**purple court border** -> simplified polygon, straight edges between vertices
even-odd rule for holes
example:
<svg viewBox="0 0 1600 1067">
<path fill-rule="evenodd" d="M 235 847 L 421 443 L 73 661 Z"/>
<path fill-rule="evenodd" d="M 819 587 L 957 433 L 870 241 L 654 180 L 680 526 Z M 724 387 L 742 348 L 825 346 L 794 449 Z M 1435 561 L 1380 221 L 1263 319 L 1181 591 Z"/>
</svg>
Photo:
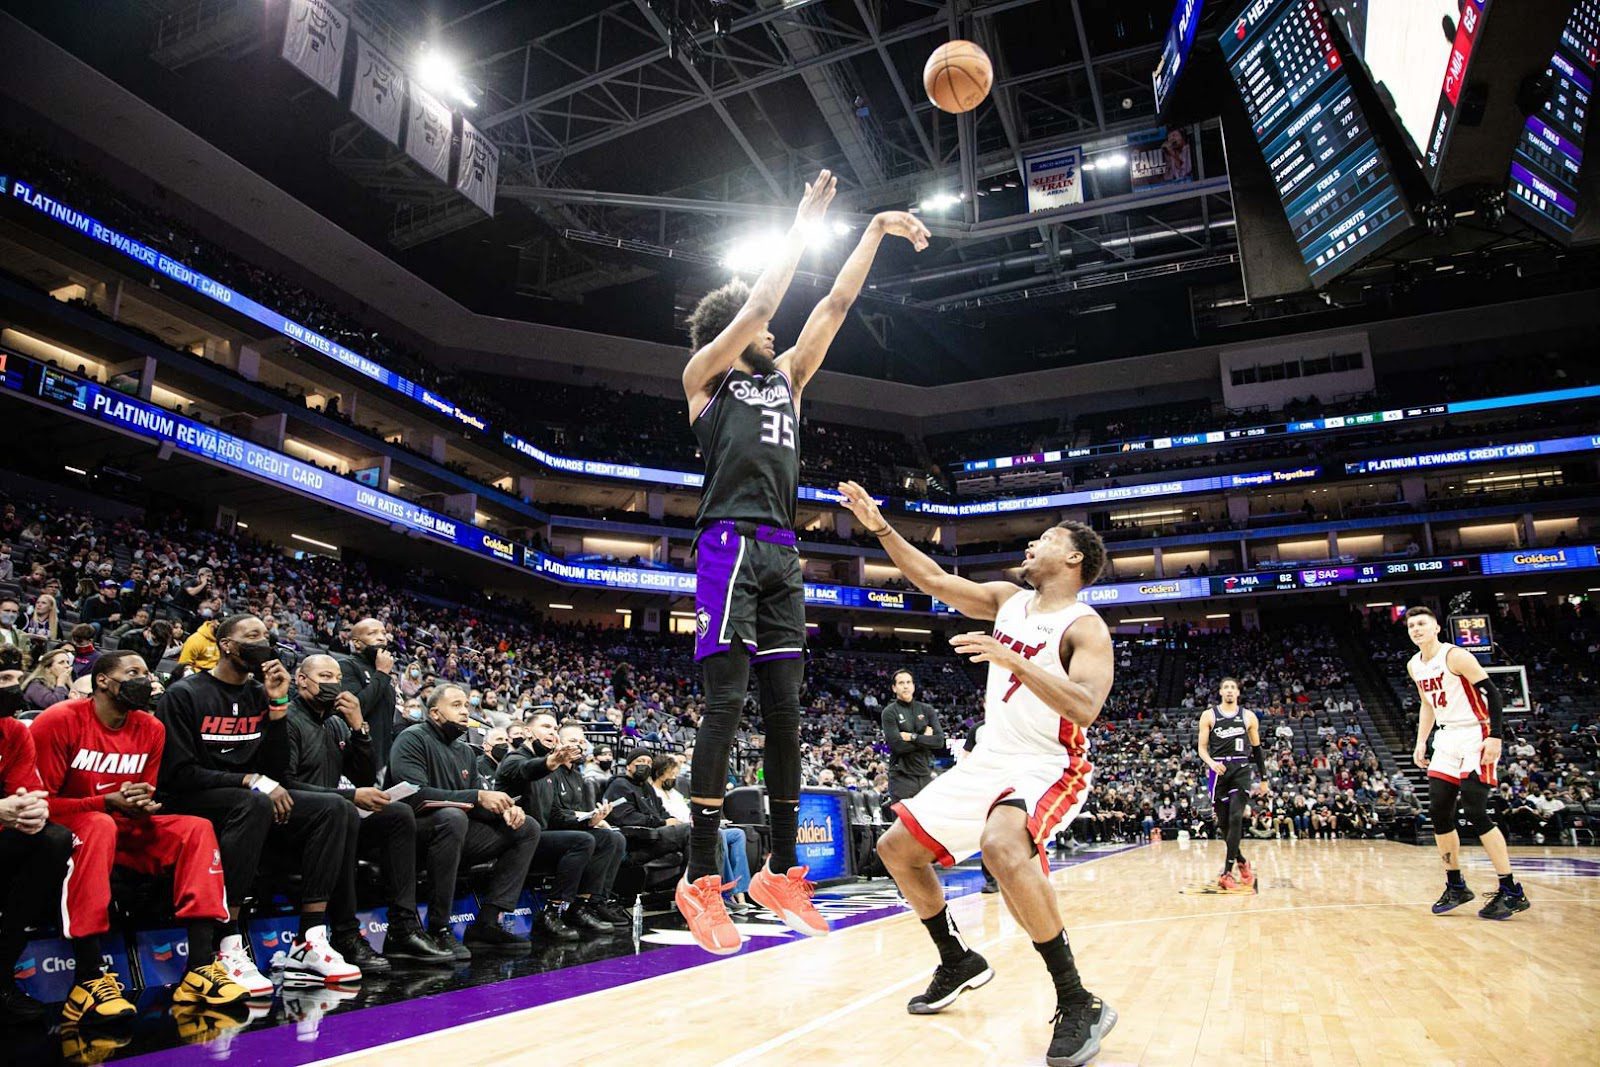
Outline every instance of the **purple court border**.
<svg viewBox="0 0 1600 1067">
<path fill-rule="evenodd" d="M 284 1024 L 240 1033 L 233 1040 L 225 1060 L 232 1067 L 258 1064 L 291 1067 L 374 1048 L 431 1033 L 706 965 L 721 960 L 692 945 L 671 945 L 645 952 L 428 996 L 415 1001 L 401 1001 L 323 1017 L 315 1043 L 298 1041 L 296 1026 Z M 114 1061 L 139 1067 L 191 1067 L 205 1046 L 181 1046 Z M 1052 859 L 1052 872 L 1121 854 L 1143 846 L 1139 843 Z M 907 913 L 909 909 L 900 905 L 889 906 L 832 920 L 833 929 L 844 929 Z M 751 938 L 740 955 L 795 943 L 792 939 Z"/>
</svg>

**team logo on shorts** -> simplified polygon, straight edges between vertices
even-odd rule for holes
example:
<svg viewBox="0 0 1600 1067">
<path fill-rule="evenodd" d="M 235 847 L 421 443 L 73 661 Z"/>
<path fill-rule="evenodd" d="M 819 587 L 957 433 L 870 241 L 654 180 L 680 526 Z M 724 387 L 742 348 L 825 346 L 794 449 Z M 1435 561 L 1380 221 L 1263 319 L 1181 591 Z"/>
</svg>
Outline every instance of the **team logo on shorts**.
<svg viewBox="0 0 1600 1067">
<path fill-rule="evenodd" d="M 709 630 L 710 618 L 709 614 L 703 607 L 698 609 L 696 613 L 697 633 L 698 637 L 703 641 L 706 637 Z"/>
</svg>

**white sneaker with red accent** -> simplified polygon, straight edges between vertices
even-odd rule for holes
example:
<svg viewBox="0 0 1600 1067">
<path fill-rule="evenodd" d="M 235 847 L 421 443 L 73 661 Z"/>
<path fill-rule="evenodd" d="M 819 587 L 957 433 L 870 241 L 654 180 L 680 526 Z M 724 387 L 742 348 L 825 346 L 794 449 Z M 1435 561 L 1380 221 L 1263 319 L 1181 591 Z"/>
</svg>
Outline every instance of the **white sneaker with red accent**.
<svg viewBox="0 0 1600 1067">
<path fill-rule="evenodd" d="M 282 969 L 284 982 L 335 985 L 361 982 L 363 972 L 346 961 L 340 953 L 330 945 L 326 926 L 317 926 L 311 928 L 295 941 L 290 951 L 274 959 L 274 967 Z"/>
<path fill-rule="evenodd" d="M 222 939 L 217 959 L 232 980 L 246 989 L 252 998 L 269 997 L 274 993 L 274 984 L 261 973 L 250 956 L 241 935 L 229 935 Z"/>
</svg>

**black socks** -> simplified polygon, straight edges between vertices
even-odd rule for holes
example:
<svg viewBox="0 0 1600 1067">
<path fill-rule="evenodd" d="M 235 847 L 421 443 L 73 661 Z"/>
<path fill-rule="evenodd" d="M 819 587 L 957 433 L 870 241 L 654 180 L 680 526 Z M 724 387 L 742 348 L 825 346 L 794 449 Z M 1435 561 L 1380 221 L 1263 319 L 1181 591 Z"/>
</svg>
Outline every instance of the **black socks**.
<svg viewBox="0 0 1600 1067">
<path fill-rule="evenodd" d="M 798 823 L 798 801 L 787 801 L 771 800 L 769 804 L 771 829 L 773 842 L 769 868 L 774 874 L 783 875 L 792 867 L 798 865 L 796 850 Z"/>
<path fill-rule="evenodd" d="M 98 936 L 72 938 L 75 966 L 75 985 L 86 985 L 102 976 L 104 969 Z"/>
<path fill-rule="evenodd" d="M 1513 874 L 1509 873 L 1504 875 L 1499 875 L 1499 887 L 1503 892 L 1512 893 L 1520 892 L 1520 888 L 1515 881 Z"/>
<path fill-rule="evenodd" d="M 1447 869 L 1446 873 L 1447 877 L 1447 885 L 1456 888 L 1464 888 L 1466 883 L 1459 869 Z"/>
<path fill-rule="evenodd" d="M 188 961 L 190 970 L 210 964 L 215 959 L 215 923 L 211 920 L 198 920 L 188 925 Z"/>
<path fill-rule="evenodd" d="M 691 884 L 704 876 L 721 874 L 717 859 L 722 813 L 721 806 L 711 807 L 691 800 L 691 826 L 688 869 L 685 877 Z"/>
<path fill-rule="evenodd" d="M 1070 1006 L 1084 1003 L 1090 998 L 1082 984 L 1077 971 L 1071 950 L 1064 931 L 1043 942 L 1034 942 L 1033 946 L 1043 959 L 1056 988 L 1058 1006 Z"/>
<path fill-rule="evenodd" d="M 942 965 L 950 965 L 959 962 L 970 950 L 962 938 L 953 918 L 948 912 L 948 908 L 944 908 L 935 916 L 920 920 L 938 948 Z"/>
</svg>

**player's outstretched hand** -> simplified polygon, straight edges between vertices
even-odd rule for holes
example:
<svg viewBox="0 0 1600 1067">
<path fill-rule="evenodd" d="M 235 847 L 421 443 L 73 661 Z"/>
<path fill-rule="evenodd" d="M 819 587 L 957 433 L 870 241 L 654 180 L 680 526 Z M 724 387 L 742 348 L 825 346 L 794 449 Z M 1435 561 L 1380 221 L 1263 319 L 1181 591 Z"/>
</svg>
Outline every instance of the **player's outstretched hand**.
<svg viewBox="0 0 1600 1067">
<path fill-rule="evenodd" d="M 1413 760 L 1417 767 L 1425 769 L 1429 766 L 1429 761 L 1425 748 L 1417 747 L 1413 754 Z"/>
<path fill-rule="evenodd" d="M 1003 667 L 1014 667 L 1022 662 L 1022 658 L 1012 649 L 1002 644 L 989 633 L 978 631 L 955 635 L 949 641 L 958 655 L 967 656 L 972 663 L 993 663 Z"/>
<path fill-rule="evenodd" d="M 846 481 L 838 484 L 837 488 L 842 497 L 845 506 L 866 530 L 879 530 L 886 524 L 876 503 L 870 493 L 854 481 Z"/>
<path fill-rule="evenodd" d="M 875 216 L 874 222 L 880 226 L 886 234 L 901 237 L 910 241 L 915 250 L 919 252 L 927 248 L 931 234 L 927 226 L 915 216 L 906 211 L 886 211 Z"/>
<path fill-rule="evenodd" d="M 1488 737 L 1483 740 L 1480 755 L 1480 764 L 1497 764 L 1502 754 L 1502 739 L 1494 737 Z"/>
<path fill-rule="evenodd" d="M 806 185 L 805 194 L 797 210 L 796 224 L 804 228 L 811 228 L 821 223 L 828 207 L 836 194 L 837 180 L 828 169 L 822 169 L 814 181 Z"/>
</svg>

